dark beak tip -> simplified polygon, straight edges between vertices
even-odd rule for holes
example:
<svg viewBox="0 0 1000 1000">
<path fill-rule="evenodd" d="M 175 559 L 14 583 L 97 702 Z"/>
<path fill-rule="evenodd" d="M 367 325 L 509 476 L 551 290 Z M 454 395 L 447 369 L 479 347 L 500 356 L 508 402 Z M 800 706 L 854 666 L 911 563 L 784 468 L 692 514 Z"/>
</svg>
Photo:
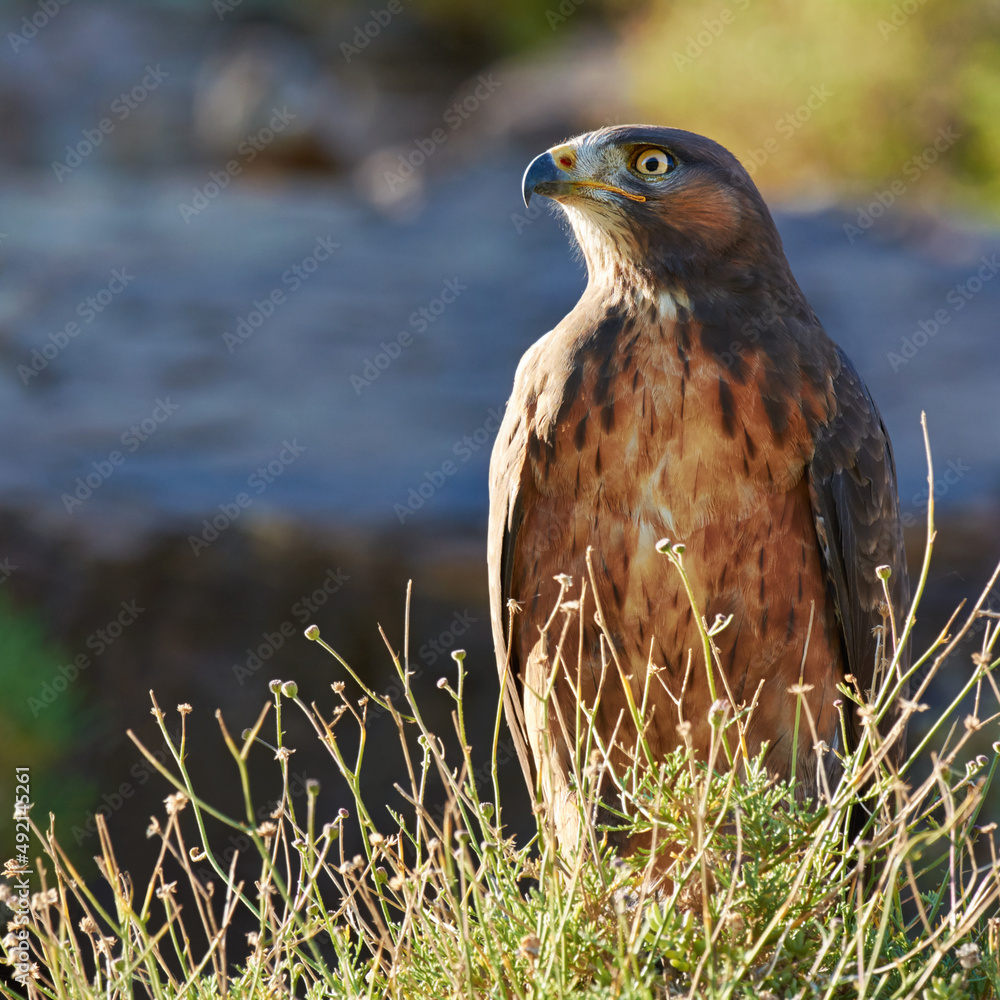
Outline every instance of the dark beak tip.
<svg viewBox="0 0 1000 1000">
<path fill-rule="evenodd" d="M 551 183 L 561 179 L 561 172 L 549 152 L 545 152 L 536 157 L 528 166 L 523 176 L 522 187 L 522 195 L 526 207 L 530 207 L 530 201 L 533 194 L 537 193 L 537 188 L 544 183 Z"/>
</svg>

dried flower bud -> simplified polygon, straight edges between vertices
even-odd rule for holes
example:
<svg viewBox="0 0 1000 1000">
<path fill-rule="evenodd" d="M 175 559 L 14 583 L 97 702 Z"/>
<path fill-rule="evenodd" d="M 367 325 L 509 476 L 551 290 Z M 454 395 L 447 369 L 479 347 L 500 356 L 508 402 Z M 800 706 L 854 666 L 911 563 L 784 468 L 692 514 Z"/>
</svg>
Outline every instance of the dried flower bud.
<svg viewBox="0 0 1000 1000">
<path fill-rule="evenodd" d="M 956 955 L 962 968 L 966 970 L 970 970 L 976 967 L 980 964 L 982 959 L 980 946 L 973 942 L 968 942 L 960 946 L 956 951 Z"/>
<path fill-rule="evenodd" d="M 519 946 L 519 954 L 522 958 L 526 958 L 532 962 L 536 961 L 541 951 L 541 942 L 537 935 L 533 934 L 527 934 L 521 940 Z"/>
<path fill-rule="evenodd" d="M 187 795 L 183 792 L 178 791 L 164 799 L 168 815 L 175 815 L 184 809 L 188 801 Z"/>
</svg>

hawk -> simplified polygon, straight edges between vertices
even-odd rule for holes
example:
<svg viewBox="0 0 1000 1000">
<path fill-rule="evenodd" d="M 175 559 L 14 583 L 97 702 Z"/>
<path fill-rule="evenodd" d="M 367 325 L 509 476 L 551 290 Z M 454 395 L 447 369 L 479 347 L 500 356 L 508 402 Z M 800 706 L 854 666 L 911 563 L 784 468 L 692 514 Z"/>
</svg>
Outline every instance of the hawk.
<svg viewBox="0 0 1000 1000">
<path fill-rule="evenodd" d="M 694 601 L 705 621 L 732 616 L 715 638 L 721 670 L 738 705 L 760 694 L 746 734 L 751 755 L 766 742 L 765 766 L 783 779 L 795 772 L 800 795 L 817 795 L 820 780 L 812 733 L 803 720 L 796 734 L 796 685 L 802 684 L 818 737 L 831 748 L 822 765 L 832 779 L 838 776 L 837 752 L 844 750 L 837 686 L 850 673 L 863 691 L 872 685 L 886 598 L 878 567 L 889 566 L 888 591 L 897 616 L 908 609 L 908 584 L 891 443 L 876 406 L 852 363 L 826 333 L 793 277 L 769 210 L 744 167 L 725 148 L 702 136 L 673 128 L 631 125 L 602 128 L 553 147 L 533 160 L 524 175 L 523 196 L 544 195 L 562 207 L 586 264 L 589 281 L 576 307 L 522 357 L 491 458 L 488 557 L 492 623 L 499 669 L 507 677 L 506 710 L 529 785 L 538 777 L 558 832 L 573 839 L 577 813 L 569 776 L 578 698 L 596 710 L 594 727 L 611 750 L 612 767 L 626 768 L 637 734 L 626 704 L 643 704 L 645 740 L 656 755 L 684 745 L 677 725 L 683 718 L 694 750 L 704 757 L 711 741 L 711 694 L 692 606 L 677 571 L 655 545 L 662 537 L 681 544 Z M 545 630 L 558 601 L 580 596 L 584 580 L 590 589 L 577 624 Z M 859 719 L 843 711 L 848 742 L 859 738 Z M 599 604 L 608 648 L 593 614 Z M 561 664 L 551 663 L 557 640 L 562 642 Z M 622 668 L 601 670 L 612 654 Z"/>
</svg>

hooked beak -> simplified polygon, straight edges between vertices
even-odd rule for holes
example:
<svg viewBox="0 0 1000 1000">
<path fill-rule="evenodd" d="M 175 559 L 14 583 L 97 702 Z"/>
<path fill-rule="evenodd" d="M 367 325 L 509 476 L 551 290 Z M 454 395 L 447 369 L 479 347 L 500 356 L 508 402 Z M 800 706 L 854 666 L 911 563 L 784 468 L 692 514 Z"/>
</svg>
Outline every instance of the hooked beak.
<svg viewBox="0 0 1000 1000">
<path fill-rule="evenodd" d="M 533 194 L 556 198 L 573 194 L 582 188 L 591 188 L 608 191 L 633 201 L 640 202 L 646 201 L 645 196 L 633 193 L 614 185 L 574 175 L 576 156 L 568 145 L 555 150 L 572 165 L 564 168 L 557 162 L 551 150 L 544 152 L 531 161 L 523 176 L 522 189 L 524 202 L 527 208 Z"/>
<path fill-rule="evenodd" d="M 522 192 L 525 206 L 528 207 L 533 194 L 548 196 L 559 193 L 568 193 L 571 187 L 566 172 L 557 165 L 551 153 L 547 151 L 534 158 L 527 168 L 523 177 Z"/>
</svg>

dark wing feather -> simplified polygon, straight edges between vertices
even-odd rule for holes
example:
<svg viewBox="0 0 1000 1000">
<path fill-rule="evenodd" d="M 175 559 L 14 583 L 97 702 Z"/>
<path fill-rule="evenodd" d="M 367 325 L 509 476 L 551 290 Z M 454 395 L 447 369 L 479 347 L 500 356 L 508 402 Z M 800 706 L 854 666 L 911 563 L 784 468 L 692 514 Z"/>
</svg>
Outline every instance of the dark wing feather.
<svg viewBox="0 0 1000 1000">
<path fill-rule="evenodd" d="M 878 565 L 890 566 L 889 591 L 899 629 L 909 608 L 909 588 L 897 491 L 895 465 L 889 438 L 876 406 L 862 380 L 845 355 L 838 348 L 836 360 L 840 363 L 832 379 L 837 408 L 831 420 L 816 429 L 814 454 L 809 471 L 811 495 L 817 528 L 843 634 L 848 668 L 865 692 L 872 686 L 877 644 L 872 628 L 882 622 L 877 608 L 885 599 L 882 583 L 875 574 Z M 856 738 L 856 720 L 852 712 L 850 722 Z"/>
</svg>

